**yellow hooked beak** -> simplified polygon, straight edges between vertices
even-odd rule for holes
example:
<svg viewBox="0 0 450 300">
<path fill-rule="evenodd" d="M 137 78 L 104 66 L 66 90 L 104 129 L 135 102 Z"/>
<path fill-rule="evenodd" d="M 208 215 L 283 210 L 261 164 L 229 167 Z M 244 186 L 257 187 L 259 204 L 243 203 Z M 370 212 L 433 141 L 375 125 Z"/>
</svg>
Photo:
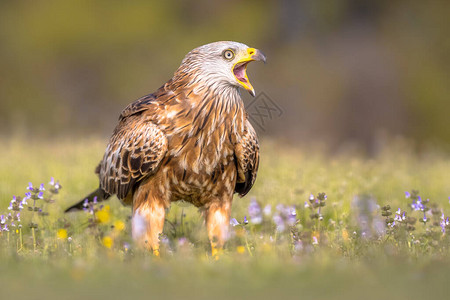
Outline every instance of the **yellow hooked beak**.
<svg viewBox="0 0 450 300">
<path fill-rule="evenodd" d="M 255 91 L 248 78 L 246 71 L 248 63 L 252 61 L 261 61 L 266 62 L 266 57 L 262 52 L 257 49 L 253 48 L 248 48 L 246 53 L 242 56 L 240 60 L 234 64 L 233 68 L 233 72 L 236 79 L 241 85 L 244 88 L 253 96 L 255 96 Z"/>
</svg>

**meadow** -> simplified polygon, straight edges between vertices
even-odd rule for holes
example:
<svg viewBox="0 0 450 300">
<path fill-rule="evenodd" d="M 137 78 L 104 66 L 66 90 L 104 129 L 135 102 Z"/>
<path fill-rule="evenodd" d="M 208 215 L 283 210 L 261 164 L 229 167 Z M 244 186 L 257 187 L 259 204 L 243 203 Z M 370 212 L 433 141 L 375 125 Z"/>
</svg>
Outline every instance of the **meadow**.
<svg viewBox="0 0 450 300">
<path fill-rule="evenodd" d="M 368 157 L 350 148 L 329 152 L 319 145 L 296 147 L 268 139 L 262 140 L 260 171 L 255 186 L 245 198 L 234 198 L 230 239 L 218 260 L 211 256 L 202 216 L 195 208 L 185 203 L 174 203 L 170 209 L 161 239 L 162 249 L 160 259 L 135 248 L 130 237 L 130 209 L 121 205 L 117 199 L 88 206 L 79 213 L 63 214 L 64 208 L 79 200 L 98 185 L 94 169 L 101 157 L 108 139 L 98 138 L 44 140 L 19 138 L 3 138 L 0 150 L 0 209 L 2 228 L 0 235 L 0 293 L 3 299 L 69 299 L 120 298 L 141 299 L 381 299 L 423 299 L 448 297 L 450 272 L 450 227 L 447 217 L 450 213 L 450 155 L 431 149 L 415 152 L 410 144 L 402 140 L 394 140 L 381 147 L 373 157 Z"/>
</svg>

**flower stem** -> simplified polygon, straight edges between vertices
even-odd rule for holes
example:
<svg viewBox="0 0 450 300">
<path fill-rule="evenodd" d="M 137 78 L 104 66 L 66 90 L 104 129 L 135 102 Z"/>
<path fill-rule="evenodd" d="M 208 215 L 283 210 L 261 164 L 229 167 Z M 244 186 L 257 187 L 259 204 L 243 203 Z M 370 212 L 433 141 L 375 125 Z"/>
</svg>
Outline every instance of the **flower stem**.
<svg viewBox="0 0 450 300">
<path fill-rule="evenodd" d="M 19 228 L 19 232 L 20 246 L 19 250 L 20 252 L 23 248 L 23 239 L 22 230 L 23 229 Z"/>
<path fill-rule="evenodd" d="M 248 231 L 246 231 L 245 240 L 246 246 L 248 251 L 251 257 L 252 255 L 253 257 L 253 254 L 251 250 L 250 246 L 248 242 Z"/>
<path fill-rule="evenodd" d="M 36 250 L 36 240 L 35 229 L 33 226 L 32 230 L 33 244 L 33 248 L 35 252 Z"/>
</svg>

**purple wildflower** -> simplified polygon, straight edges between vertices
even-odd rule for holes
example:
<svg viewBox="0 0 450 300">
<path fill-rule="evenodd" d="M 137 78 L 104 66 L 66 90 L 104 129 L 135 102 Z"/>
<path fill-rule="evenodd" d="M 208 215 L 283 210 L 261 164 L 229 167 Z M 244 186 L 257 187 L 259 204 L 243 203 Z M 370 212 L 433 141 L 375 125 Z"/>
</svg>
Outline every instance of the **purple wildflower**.
<svg viewBox="0 0 450 300">
<path fill-rule="evenodd" d="M 264 215 L 269 216 L 271 215 L 271 206 L 272 205 L 268 204 L 264 207 L 264 210 L 263 208 Z"/>
<path fill-rule="evenodd" d="M 131 247 L 129 243 L 125 242 L 124 241 L 123 247 L 125 252 L 129 251 Z"/>
<path fill-rule="evenodd" d="M 282 204 L 277 204 L 276 209 L 278 212 L 283 212 L 284 210 L 284 205 Z"/>
<path fill-rule="evenodd" d="M 43 199 L 44 197 L 43 196 L 43 192 L 41 192 L 43 191 L 39 192 L 38 196 L 36 196 L 40 199 Z"/>
<path fill-rule="evenodd" d="M 296 211 L 294 204 L 293 206 L 288 206 L 286 209 L 286 213 L 289 218 L 291 216 L 296 217 L 297 214 Z"/>
<path fill-rule="evenodd" d="M 405 191 L 405 196 L 406 198 L 410 198 L 411 196 L 411 194 L 407 191 Z"/>
<path fill-rule="evenodd" d="M 444 213 L 442 213 L 440 224 L 442 232 L 444 233 L 447 231 L 445 230 L 448 225 L 450 225 L 449 218 L 448 216 L 446 219 Z"/>
<path fill-rule="evenodd" d="M 248 224 L 248 221 L 246 216 L 244 216 L 244 222 L 243 220 L 244 224 Z"/>
<path fill-rule="evenodd" d="M 169 246 L 170 242 L 170 241 L 167 236 L 164 235 L 160 237 L 160 240 L 163 245 Z"/>
<path fill-rule="evenodd" d="M 285 223 L 283 219 L 280 215 L 281 214 L 276 214 L 273 216 L 273 220 L 277 228 L 277 231 L 282 232 L 285 230 Z"/>
<path fill-rule="evenodd" d="M 416 211 L 421 210 L 423 211 L 425 207 L 423 204 L 420 196 L 418 196 L 417 200 L 411 204 L 411 207 Z"/>
<path fill-rule="evenodd" d="M 286 226 L 293 226 L 296 224 L 297 220 L 296 218 L 297 214 L 295 208 L 295 206 L 286 206 L 282 204 L 278 204 L 276 207 L 277 211 L 273 217 L 273 221 L 277 226 L 278 231 L 284 231 L 286 228 Z"/>
<path fill-rule="evenodd" d="M 31 182 L 29 182 L 29 184 L 27 188 L 27 190 L 32 191 L 34 191 L 34 188 Z"/>
<path fill-rule="evenodd" d="M 250 217 L 250 221 L 255 224 L 259 224 L 262 223 L 262 219 L 261 208 L 255 198 L 252 198 L 248 207 L 249 217 Z"/>
<path fill-rule="evenodd" d="M 8 225 L 6 224 L 4 224 L 4 226 L 2 230 L 3 231 L 9 231 Z"/>
<path fill-rule="evenodd" d="M 295 242 L 294 247 L 295 251 L 298 252 L 303 250 L 303 244 L 301 240 L 299 240 Z"/>
<path fill-rule="evenodd" d="M 0 225 L 2 225 L 6 223 L 6 219 L 4 215 L 1 215 L 0 218 Z"/>
<path fill-rule="evenodd" d="M 52 187 L 53 186 L 56 191 L 58 191 L 61 187 L 60 183 L 58 182 L 60 181 L 55 181 L 54 177 L 51 177 L 51 179 L 49 183 Z"/>
<path fill-rule="evenodd" d="M 429 220 L 427 218 L 425 212 L 426 211 L 423 212 L 424 214 L 422 221 L 425 223 Z"/>
<path fill-rule="evenodd" d="M 188 241 L 186 237 L 182 237 L 178 239 L 178 246 L 182 247 L 183 246 L 189 243 L 188 242 Z"/>
<path fill-rule="evenodd" d="M 394 220 L 400 222 L 405 221 L 406 219 L 406 214 L 404 211 L 402 215 L 402 213 L 400 207 L 395 213 L 395 215 Z"/>
<path fill-rule="evenodd" d="M 296 221 L 296 216 L 297 214 L 294 206 L 290 207 L 287 207 L 285 212 L 286 214 L 287 223 L 291 226 L 295 225 Z"/>
<path fill-rule="evenodd" d="M 60 185 L 59 181 L 57 181 L 54 186 L 55 189 L 57 190 L 61 189 L 61 185 Z"/>
<path fill-rule="evenodd" d="M 318 245 L 319 244 L 318 241 L 317 237 L 315 236 L 312 237 L 313 241 L 312 244 L 314 245 Z"/>
<path fill-rule="evenodd" d="M 233 217 L 230 221 L 230 225 L 235 226 L 239 225 L 239 222 L 234 218 Z"/>
<path fill-rule="evenodd" d="M 39 191 L 45 191 L 44 184 L 45 183 L 41 183 L 40 188 L 39 186 Z"/>
</svg>

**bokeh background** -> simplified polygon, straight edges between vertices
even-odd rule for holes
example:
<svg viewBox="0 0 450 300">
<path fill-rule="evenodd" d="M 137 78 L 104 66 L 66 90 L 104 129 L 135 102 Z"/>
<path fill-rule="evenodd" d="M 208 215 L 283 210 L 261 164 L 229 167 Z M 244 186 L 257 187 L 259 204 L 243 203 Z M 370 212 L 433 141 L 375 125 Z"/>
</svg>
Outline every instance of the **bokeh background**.
<svg viewBox="0 0 450 300">
<path fill-rule="evenodd" d="M 447 149 L 450 142 L 450 55 L 450 1 L 380 0 L 351 0 L 329 1 L 322 0 L 242 1 L 92 1 L 0 1 L 0 136 L 51 137 L 97 135 L 107 138 L 111 133 L 121 109 L 130 102 L 155 90 L 170 78 L 187 52 L 200 45 L 219 40 L 236 40 L 263 50 L 269 59 L 267 65 L 253 63 L 249 68 L 249 76 L 258 93 L 264 92 L 284 110 L 283 116 L 271 119 L 259 134 L 295 143 L 324 142 L 331 150 L 352 144 L 371 153 L 391 138 L 401 136 L 419 146 L 434 145 Z M 245 101 L 251 101 L 251 96 L 244 94 Z"/>
</svg>

